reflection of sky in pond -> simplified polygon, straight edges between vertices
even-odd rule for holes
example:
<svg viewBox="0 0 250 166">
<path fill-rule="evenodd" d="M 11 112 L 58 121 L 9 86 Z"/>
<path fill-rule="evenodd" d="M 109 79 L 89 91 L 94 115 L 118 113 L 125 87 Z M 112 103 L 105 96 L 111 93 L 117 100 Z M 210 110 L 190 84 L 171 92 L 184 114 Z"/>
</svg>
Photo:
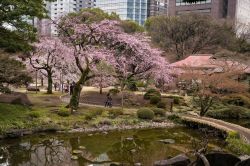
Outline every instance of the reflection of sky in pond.
<svg viewBox="0 0 250 166">
<path fill-rule="evenodd" d="M 160 129 L 138 130 L 134 130 L 118 132 L 112 132 L 106 135 L 104 134 L 94 134 L 91 136 L 84 134 L 77 133 L 73 134 L 57 134 L 37 135 L 30 136 L 19 139 L 4 140 L 0 142 L 0 147 L 4 147 L 0 152 L 0 166 L 5 166 L 9 165 L 18 166 L 82 166 L 88 165 L 99 166 L 106 166 L 113 162 L 124 163 L 131 165 L 139 162 L 145 165 L 152 165 L 154 161 L 169 158 L 182 153 L 186 153 L 192 150 L 192 139 L 198 140 L 201 139 L 201 134 L 195 131 L 184 128 L 174 128 L 170 129 Z M 223 145 L 221 141 L 214 138 L 209 139 L 211 148 L 222 146 Z M 163 139 L 175 139 L 175 144 L 165 144 L 158 141 Z M 78 159 L 72 160 L 72 155 L 77 156 Z"/>
</svg>

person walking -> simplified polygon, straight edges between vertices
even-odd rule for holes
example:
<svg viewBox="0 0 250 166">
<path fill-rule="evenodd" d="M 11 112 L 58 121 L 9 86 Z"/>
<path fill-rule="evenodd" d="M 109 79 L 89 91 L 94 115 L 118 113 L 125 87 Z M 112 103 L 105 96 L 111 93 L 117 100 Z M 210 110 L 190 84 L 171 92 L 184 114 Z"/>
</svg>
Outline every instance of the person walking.
<svg viewBox="0 0 250 166">
<path fill-rule="evenodd" d="M 110 107 L 111 109 L 112 105 L 112 98 L 109 92 L 107 95 L 107 99 L 105 103 L 105 107 Z"/>
</svg>

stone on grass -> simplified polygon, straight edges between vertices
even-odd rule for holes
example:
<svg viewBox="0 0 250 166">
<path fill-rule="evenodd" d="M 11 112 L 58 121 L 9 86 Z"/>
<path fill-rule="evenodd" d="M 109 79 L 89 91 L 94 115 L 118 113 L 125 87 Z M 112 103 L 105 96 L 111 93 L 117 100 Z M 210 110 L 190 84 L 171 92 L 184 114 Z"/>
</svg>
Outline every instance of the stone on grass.
<svg viewBox="0 0 250 166">
<path fill-rule="evenodd" d="M 79 154 L 84 153 L 80 150 L 73 150 L 72 153 L 75 154 Z"/>
<path fill-rule="evenodd" d="M 136 151 L 136 149 L 129 150 L 133 153 L 137 152 Z"/>
<path fill-rule="evenodd" d="M 185 154 L 181 154 L 177 156 L 167 160 L 163 160 L 157 161 L 154 163 L 154 166 L 186 166 L 190 164 L 190 160 Z"/>
<path fill-rule="evenodd" d="M 78 160 L 78 156 L 74 155 L 72 155 L 71 158 L 73 160 Z"/>
<path fill-rule="evenodd" d="M 79 149 L 84 150 L 87 148 L 83 146 L 79 146 Z"/>
<path fill-rule="evenodd" d="M 134 139 L 131 137 L 127 137 L 126 140 L 131 141 Z"/>
<path fill-rule="evenodd" d="M 165 140 L 160 140 L 158 141 L 166 144 L 174 144 L 175 142 L 175 140 L 171 139 L 163 139 Z"/>
</svg>

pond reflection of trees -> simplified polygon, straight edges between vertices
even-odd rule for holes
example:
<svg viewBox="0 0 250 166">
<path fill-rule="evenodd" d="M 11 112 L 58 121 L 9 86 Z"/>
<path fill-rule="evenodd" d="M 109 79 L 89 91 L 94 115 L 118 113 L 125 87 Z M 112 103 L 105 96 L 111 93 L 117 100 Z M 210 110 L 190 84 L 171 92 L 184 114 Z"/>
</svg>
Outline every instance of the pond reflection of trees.
<svg viewBox="0 0 250 166">
<path fill-rule="evenodd" d="M 5 148 L 5 151 L 2 151 L 3 155 L 0 152 L 0 156 L 3 156 L 3 158 L 0 164 L 1 166 L 1 163 L 9 163 L 9 165 L 18 166 L 56 166 L 60 165 L 61 166 L 65 166 L 70 165 L 75 166 L 79 165 L 76 163 L 72 163 L 71 160 L 71 148 L 70 144 L 58 140 L 54 138 L 50 138 L 52 139 L 46 139 L 37 143 L 32 144 L 31 142 L 20 143 L 19 146 L 11 145 Z"/>
<path fill-rule="evenodd" d="M 143 165 L 153 165 L 154 161 L 166 158 L 169 153 L 173 154 L 177 152 L 176 151 L 172 149 L 166 148 L 168 147 L 158 142 L 148 140 L 144 139 L 140 139 L 136 137 L 135 136 L 133 140 L 129 140 L 127 139 L 122 137 L 120 142 L 115 144 L 112 148 L 108 153 L 109 156 L 112 160 L 117 161 L 125 161 L 123 162 L 130 164 L 128 165 L 132 165 L 136 163 L 140 163 Z"/>
</svg>

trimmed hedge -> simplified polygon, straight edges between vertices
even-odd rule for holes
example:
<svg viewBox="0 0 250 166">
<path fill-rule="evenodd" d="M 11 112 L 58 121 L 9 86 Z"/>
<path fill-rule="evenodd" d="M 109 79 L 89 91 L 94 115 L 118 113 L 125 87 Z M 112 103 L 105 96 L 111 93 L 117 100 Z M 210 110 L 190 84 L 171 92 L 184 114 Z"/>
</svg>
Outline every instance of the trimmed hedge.
<svg viewBox="0 0 250 166">
<path fill-rule="evenodd" d="M 111 118 L 115 118 L 121 115 L 123 115 L 123 111 L 119 109 L 110 109 L 108 113 Z"/>
<path fill-rule="evenodd" d="M 117 89 L 115 88 L 114 89 L 110 89 L 109 92 L 109 93 L 113 95 L 116 95 L 121 92 Z"/>
<path fill-rule="evenodd" d="M 60 110 L 57 114 L 62 117 L 66 117 L 70 116 L 71 112 L 70 114 L 70 111 L 66 110 Z"/>
<path fill-rule="evenodd" d="M 245 107 L 250 108 L 250 98 L 242 94 L 232 94 L 234 95 L 229 95 L 222 98 L 223 103 L 225 104 L 229 104 L 238 106 L 242 106 Z"/>
<path fill-rule="evenodd" d="M 40 112 L 34 111 L 33 111 L 28 114 L 31 118 L 39 118 L 41 116 Z"/>
<path fill-rule="evenodd" d="M 157 108 L 167 109 L 166 108 L 166 103 L 161 101 L 157 104 Z"/>
<path fill-rule="evenodd" d="M 152 96 L 156 96 L 161 97 L 161 96 L 160 92 L 155 89 L 149 89 L 144 95 L 144 99 L 149 100 Z"/>
<path fill-rule="evenodd" d="M 142 108 L 138 110 L 137 113 L 137 117 L 141 119 L 143 119 L 152 120 L 154 117 L 154 112 L 150 109 L 146 108 Z"/>
<path fill-rule="evenodd" d="M 150 104 L 156 104 L 160 102 L 161 100 L 162 99 L 158 96 L 154 96 L 150 97 Z"/>
<path fill-rule="evenodd" d="M 250 119 L 250 110 L 246 108 L 238 106 L 225 106 L 224 108 L 213 110 L 208 111 L 206 114 L 206 116 L 207 116 L 219 119 Z"/>
<path fill-rule="evenodd" d="M 153 108 L 152 110 L 156 116 L 159 115 L 157 116 L 165 117 L 166 115 L 166 111 L 164 109 L 158 108 Z"/>
</svg>

